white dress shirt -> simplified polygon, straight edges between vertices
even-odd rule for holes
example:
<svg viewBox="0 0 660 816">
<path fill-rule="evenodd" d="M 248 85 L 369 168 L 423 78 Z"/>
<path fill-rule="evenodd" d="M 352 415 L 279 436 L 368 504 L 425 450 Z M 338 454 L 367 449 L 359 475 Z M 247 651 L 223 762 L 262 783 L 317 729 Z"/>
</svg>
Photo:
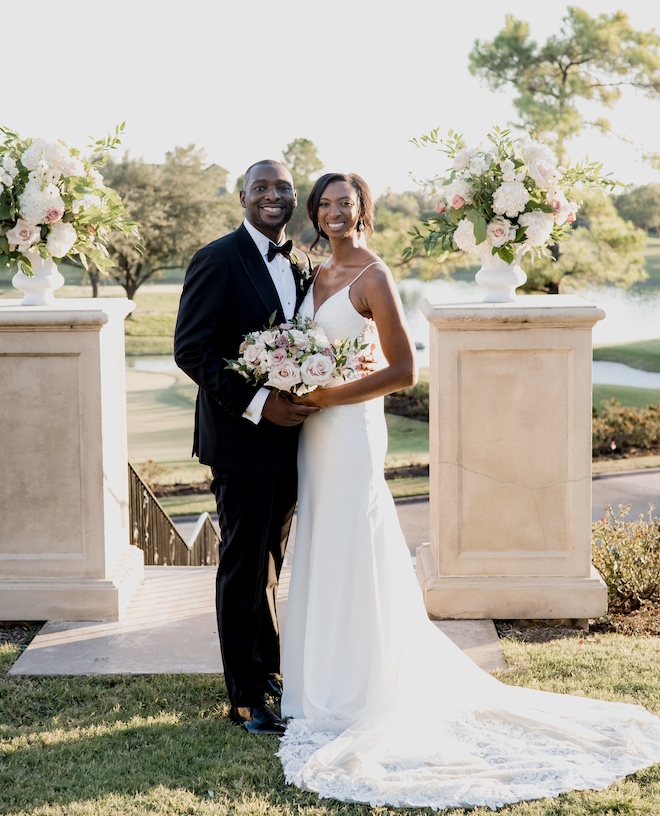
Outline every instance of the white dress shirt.
<svg viewBox="0 0 660 816">
<path fill-rule="evenodd" d="M 246 219 L 243 224 L 249 234 L 254 241 L 265 262 L 278 295 L 286 320 L 290 320 L 294 316 L 297 295 L 295 278 L 289 261 L 282 254 L 276 254 L 272 261 L 268 261 L 267 256 L 270 239 L 256 228 Z M 243 417 L 257 425 L 261 419 L 263 407 L 270 392 L 268 388 L 260 388 L 244 412 Z M 285 237 L 278 246 L 285 242 Z M 261 327 L 255 327 L 256 330 Z"/>
</svg>

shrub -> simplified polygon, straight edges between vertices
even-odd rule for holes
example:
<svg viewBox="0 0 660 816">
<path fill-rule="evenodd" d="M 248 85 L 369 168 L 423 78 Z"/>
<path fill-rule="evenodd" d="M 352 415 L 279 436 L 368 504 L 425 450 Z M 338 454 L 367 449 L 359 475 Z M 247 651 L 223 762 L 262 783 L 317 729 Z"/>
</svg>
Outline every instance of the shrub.
<svg viewBox="0 0 660 816">
<path fill-rule="evenodd" d="M 592 562 L 608 586 L 609 611 L 626 613 L 638 609 L 645 600 L 660 601 L 660 518 L 652 516 L 653 505 L 649 505 L 648 522 L 642 514 L 635 520 L 625 520 L 631 505 L 619 506 L 617 516 L 608 506 L 605 517 L 592 525 Z"/>
<path fill-rule="evenodd" d="M 615 450 L 620 453 L 625 453 L 632 448 L 651 449 L 660 445 L 660 404 L 637 408 L 621 405 L 617 399 L 605 401 L 600 412 L 594 412 L 592 424 L 592 450 L 594 455 L 610 454 Z"/>
<path fill-rule="evenodd" d="M 422 421 L 429 422 L 429 382 L 420 380 L 416 385 L 393 393 L 385 397 L 385 408 L 386 412 Z"/>
</svg>

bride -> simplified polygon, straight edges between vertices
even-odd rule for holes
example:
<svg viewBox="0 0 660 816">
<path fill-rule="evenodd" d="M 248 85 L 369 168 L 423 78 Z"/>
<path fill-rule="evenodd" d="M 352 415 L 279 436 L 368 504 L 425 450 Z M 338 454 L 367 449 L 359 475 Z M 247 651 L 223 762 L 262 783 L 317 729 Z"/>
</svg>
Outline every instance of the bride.
<svg viewBox="0 0 660 816">
<path fill-rule="evenodd" d="M 290 718 L 279 752 L 287 782 L 328 797 L 375 806 L 496 807 L 522 800 L 552 797 L 569 790 L 599 789 L 634 771 L 660 761 L 660 720 L 639 707 L 506 686 L 481 670 L 429 621 L 383 472 L 387 441 L 382 396 L 416 381 L 414 351 L 390 271 L 367 246 L 365 238 L 373 231 L 374 208 L 367 184 L 357 175 L 326 174 L 316 182 L 306 206 L 318 235 L 329 239 L 333 255 L 321 265 L 301 307 L 302 315 L 315 318 L 330 340 L 359 337 L 373 348 L 379 369 L 356 381 L 311 393 L 303 402 L 323 409 L 305 421 L 300 439 L 298 520 L 284 644 L 282 716 Z"/>
</svg>

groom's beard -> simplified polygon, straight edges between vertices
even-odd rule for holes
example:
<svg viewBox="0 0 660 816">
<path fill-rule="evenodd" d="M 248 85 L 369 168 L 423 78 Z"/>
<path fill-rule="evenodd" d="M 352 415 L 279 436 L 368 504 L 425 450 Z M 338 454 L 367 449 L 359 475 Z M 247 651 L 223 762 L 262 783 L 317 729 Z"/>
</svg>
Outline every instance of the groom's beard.
<svg viewBox="0 0 660 816">
<path fill-rule="evenodd" d="M 259 209 L 255 211 L 250 212 L 250 221 L 255 228 L 262 230 L 278 230 L 283 229 L 290 220 L 292 216 L 295 207 L 292 203 L 290 206 L 285 205 L 279 218 L 274 221 L 272 217 L 266 220 L 262 218 Z"/>
</svg>

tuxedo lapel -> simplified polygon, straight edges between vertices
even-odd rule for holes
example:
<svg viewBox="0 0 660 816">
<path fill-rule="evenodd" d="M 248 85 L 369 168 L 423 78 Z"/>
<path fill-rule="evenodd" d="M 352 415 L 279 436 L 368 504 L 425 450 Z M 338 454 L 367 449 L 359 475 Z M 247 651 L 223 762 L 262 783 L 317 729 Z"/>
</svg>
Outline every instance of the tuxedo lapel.
<svg viewBox="0 0 660 816">
<path fill-rule="evenodd" d="M 284 311 L 274 284 L 265 262 L 253 240 L 242 224 L 236 232 L 239 249 L 238 256 L 246 274 L 266 308 L 269 317 L 274 311 L 276 315 L 275 322 L 280 323 L 285 321 Z"/>
</svg>

